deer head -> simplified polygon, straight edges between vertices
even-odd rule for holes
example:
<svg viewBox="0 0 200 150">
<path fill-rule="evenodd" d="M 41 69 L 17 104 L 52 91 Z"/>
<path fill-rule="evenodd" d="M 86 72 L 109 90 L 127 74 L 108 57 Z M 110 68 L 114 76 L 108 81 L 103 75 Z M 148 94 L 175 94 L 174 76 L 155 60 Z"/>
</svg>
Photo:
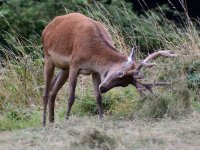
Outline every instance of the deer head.
<svg viewBox="0 0 200 150">
<path fill-rule="evenodd" d="M 146 67 L 151 67 L 156 64 L 152 63 L 149 63 L 150 60 L 154 59 L 159 56 L 169 57 L 173 57 L 178 56 L 172 52 L 172 51 L 167 50 L 163 51 L 158 51 L 151 54 L 143 60 L 139 63 L 141 64 L 136 65 L 134 48 L 131 53 L 131 54 L 128 58 L 128 61 L 124 63 L 120 64 L 118 64 L 110 69 L 106 75 L 106 76 L 102 83 L 100 84 L 99 89 L 102 92 L 100 93 L 104 93 L 115 87 L 122 86 L 120 87 L 125 87 L 129 85 L 130 84 L 136 87 L 136 88 L 140 93 L 145 90 L 150 90 L 148 91 L 152 92 L 152 87 L 155 86 L 166 85 L 170 83 L 159 82 L 155 83 L 143 83 L 137 80 L 139 79 L 143 79 L 144 77 L 140 72 L 143 66 Z"/>
<path fill-rule="evenodd" d="M 102 94 L 108 91 L 112 88 L 115 87 L 120 86 L 124 87 L 129 85 L 132 81 L 132 74 L 128 73 L 131 71 L 129 70 L 134 70 L 136 68 L 135 57 L 134 49 L 132 49 L 132 51 L 126 62 L 120 63 L 114 63 L 110 68 L 105 74 L 105 78 L 104 76 L 103 81 L 100 85 L 99 88 Z"/>
</svg>

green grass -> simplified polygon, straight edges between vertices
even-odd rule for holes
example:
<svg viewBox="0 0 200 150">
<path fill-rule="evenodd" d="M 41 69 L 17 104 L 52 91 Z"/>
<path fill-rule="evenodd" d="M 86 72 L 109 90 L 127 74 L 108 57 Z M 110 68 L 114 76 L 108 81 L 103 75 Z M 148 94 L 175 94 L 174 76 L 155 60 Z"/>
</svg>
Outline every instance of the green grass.
<svg viewBox="0 0 200 150">
<path fill-rule="evenodd" d="M 31 127 L 40 127 L 41 125 L 41 111 L 37 111 L 31 112 L 24 110 L 23 111 L 19 110 L 16 109 L 15 111 L 13 110 L 6 112 L 0 118 L 0 131 L 13 130 L 17 129 L 21 129 Z"/>
</svg>

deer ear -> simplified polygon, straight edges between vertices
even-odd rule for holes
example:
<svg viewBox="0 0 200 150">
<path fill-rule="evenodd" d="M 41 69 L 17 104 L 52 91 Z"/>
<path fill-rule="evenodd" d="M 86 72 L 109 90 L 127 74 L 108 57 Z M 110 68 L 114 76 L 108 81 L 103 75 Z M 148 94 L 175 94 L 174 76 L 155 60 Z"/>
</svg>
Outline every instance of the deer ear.
<svg viewBox="0 0 200 150">
<path fill-rule="evenodd" d="M 125 74 L 125 72 L 121 71 L 119 71 L 117 75 L 118 78 L 122 78 Z"/>
<path fill-rule="evenodd" d="M 128 61 L 131 62 L 135 62 L 135 51 L 133 47 L 131 50 L 131 53 L 129 57 L 128 56 Z"/>
</svg>

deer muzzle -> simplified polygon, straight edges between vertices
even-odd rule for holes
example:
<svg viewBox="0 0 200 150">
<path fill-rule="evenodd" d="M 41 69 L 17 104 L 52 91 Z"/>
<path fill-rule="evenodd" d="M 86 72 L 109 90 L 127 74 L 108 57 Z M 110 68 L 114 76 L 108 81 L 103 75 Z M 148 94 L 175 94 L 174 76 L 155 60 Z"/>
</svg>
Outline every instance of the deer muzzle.
<svg viewBox="0 0 200 150">
<path fill-rule="evenodd" d="M 103 86 L 99 86 L 99 90 L 101 93 L 105 93 L 109 90 L 107 88 Z"/>
</svg>

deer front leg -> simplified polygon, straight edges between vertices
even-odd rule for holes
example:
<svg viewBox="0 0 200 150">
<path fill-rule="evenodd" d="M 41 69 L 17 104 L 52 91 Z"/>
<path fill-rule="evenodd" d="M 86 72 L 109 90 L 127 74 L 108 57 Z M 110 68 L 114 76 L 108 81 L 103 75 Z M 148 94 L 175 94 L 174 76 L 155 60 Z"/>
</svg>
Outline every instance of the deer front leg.
<svg viewBox="0 0 200 150">
<path fill-rule="evenodd" d="M 94 90 L 94 94 L 96 98 L 99 115 L 99 118 L 102 119 L 103 117 L 103 111 L 102 102 L 102 98 L 101 94 L 99 90 L 99 86 L 101 82 L 101 80 L 99 74 L 95 73 L 93 73 L 92 76 Z"/>
<path fill-rule="evenodd" d="M 53 77 L 55 65 L 53 63 L 50 58 L 46 57 L 45 60 L 45 71 L 44 75 L 45 79 L 45 87 L 43 97 L 43 126 L 46 126 L 46 113 L 48 101 L 50 88 L 51 88 L 51 84 Z"/>
<path fill-rule="evenodd" d="M 69 70 L 61 70 L 57 75 L 53 81 L 51 86 L 51 90 L 49 94 L 49 101 L 48 99 L 49 107 L 49 122 L 54 122 L 54 116 L 55 100 L 56 96 L 58 92 L 67 80 L 69 75 Z"/>
<path fill-rule="evenodd" d="M 69 113 L 70 115 L 71 108 L 74 102 L 75 98 L 75 90 L 77 82 L 78 72 L 77 68 L 75 67 L 70 67 L 69 76 L 69 94 L 68 105 L 66 115 L 66 119 L 70 118 L 69 117 Z"/>
</svg>

